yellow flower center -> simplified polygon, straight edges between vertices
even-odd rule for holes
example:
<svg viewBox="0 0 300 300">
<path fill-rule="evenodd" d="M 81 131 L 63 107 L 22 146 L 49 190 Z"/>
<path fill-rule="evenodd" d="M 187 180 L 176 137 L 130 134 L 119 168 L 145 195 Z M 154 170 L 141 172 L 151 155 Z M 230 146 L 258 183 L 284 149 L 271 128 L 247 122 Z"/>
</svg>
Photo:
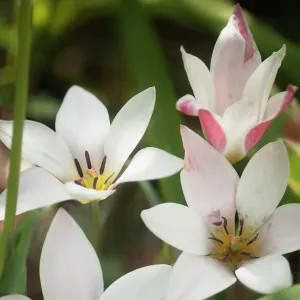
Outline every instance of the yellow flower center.
<svg viewBox="0 0 300 300">
<path fill-rule="evenodd" d="M 88 151 L 85 151 L 85 156 L 88 168 L 83 172 L 79 162 L 77 159 L 74 159 L 77 170 L 80 177 L 80 178 L 74 181 L 77 184 L 82 186 L 86 188 L 98 190 L 107 190 L 113 183 L 115 178 L 114 173 L 113 173 L 108 176 L 106 175 L 105 168 L 107 158 L 105 155 L 104 157 L 101 164 L 99 171 L 95 168 L 93 168 L 91 163 L 90 156 Z"/>
<path fill-rule="evenodd" d="M 233 271 L 240 267 L 244 263 L 247 261 L 258 258 L 260 242 L 259 244 L 258 240 L 259 234 L 260 233 L 256 232 L 246 238 L 244 233 L 243 235 L 244 224 L 244 220 L 240 219 L 239 228 L 236 234 L 234 235 L 229 232 L 227 228 L 227 219 L 222 216 L 223 221 L 214 223 L 212 224 L 216 227 L 212 229 L 211 235 L 212 236 L 208 238 L 212 241 L 212 249 L 209 255 L 214 258 L 220 262 L 228 268 Z"/>
</svg>

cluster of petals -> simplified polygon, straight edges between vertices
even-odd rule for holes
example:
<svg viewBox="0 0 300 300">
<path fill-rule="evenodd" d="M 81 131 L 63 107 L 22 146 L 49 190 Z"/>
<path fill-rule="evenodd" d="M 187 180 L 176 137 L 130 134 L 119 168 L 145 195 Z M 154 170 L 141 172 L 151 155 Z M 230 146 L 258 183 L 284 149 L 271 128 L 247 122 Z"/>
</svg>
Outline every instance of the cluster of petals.
<svg viewBox="0 0 300 300">
<path fill-rule="evenodd" d="M 157 179 L 169 176 L 179 172 L 183 165 L 183 160 L 163 150 L 151 147 L 144 148 L 136 153 L 124 172 L 119 175 L 126 161 L 143 136 L 150 121 L 155 106 L 155 88 L 150 88 L 136 95 L 126 103 L 116 116 L 111 125 L 106 107 L 94 96 L 80 87 L 73 86 L 68 91 L 58 112 L 55 125 L 56 132 L 41 123 L 27 120 L 24 125 L 22 151 L 22 157 L 37 166 L 21 173 L 20 180 L 19 196 L 17 210 L 17 214 L 70 199 L 76 199 L 84 203 L 93 200 L 103 200 L 115 192 L 115 188 L 121 183 Z M 10 149 L 12 142 L 13 122 L 0 120 L 0 139 Z M 0 219 L 4 218 L 6 195 L 6 190 L 0 195 Z"/>
<path fill-rule="evenodd" d="M 89 241 L 81 229 L 70 215 L 63 209 L 59 209 L 48 231 L 42 251 L 40 262 L 40 278 L 43 295 L 45 300 L 68 300 L 66 299 L 78 300 L 161 300 L 166 291 L 172 269 L 170 265 L 154 265 L 141 268 L 131 272 L 118 279 L 104 291 L 104 285 L 102 269 L 96 253 Z M 28 297 L 20 295 L 8 295 L 10 296 L 1 297 L 0 300 L 30 300 Z"/>
<path fill-rule="evenodd" d="M 276 208 L 284 195 L 288 181 L 289 173 L 289 161 L 285 145 L 280 141 L 267 144 L 252 157 L 240 178 L 232 166 L 225 157 L 198 135 L 186 127 L 182 126 L 181 131 L 185 152 L 185 166 L 181 173 L 181 184 L 188 206 L 172 203 L 161 204 L 142 212 L 141 216 L 145 224 L 156 236 L 173 246 L 183 251 L 174 267 L 174 275 L 171 281 L 173 285 L 179 285 L 184 280 L 189 286 L 190 299 L 204 299 L 228 287 L 236 281 L 236 277 L 244 284 L 257 292 L 265 294 L 274 292 L 292 284 L 292 277 L 288 261 L 281 255 L 300 249 L 300 204 L 287 204 Z M 237 267 L 229 268 L 234 252 L 221 253 L 221 257 L 214 256 L 216 247 L 222 249 L 224 241 L 220 236 L 231 241 L 241 240 L 250 252 L 235 252 L 240 257 L 245 257 L 240 261 L 235 261 Z M 208 267 L 213 268 L 219 276 L 215 277 L 203 274 Z M 180 292 L 172 300 L 180 300 L 182 295 Z M 236 212 L 240 224 L 235 228 Z M 206 285 L 202 284 L 201 280 L 204 276 Z"/>
<path fill-rule="evenodd" d="M 237 5 L 227 25 L 222 31 L 215 45 L 211 60 L 210 71 L 201 60 L 181 49 L 185 69 L 194 94 L 185 96 L 178 100 L 176 108 L 188 115 L 199 116 L 203 132 L 208 142 L 221 152 L 232 162 L 242 159 L 253 146 L 258 142 L 273 119 L 285 109 L 292 99 L 296 90 L 291 84 L 286 91 L 276 94 L 269 99 L 269 95 L 279 68 L 285 55 L 285 46 L 262 62 L 261 57 L 242 12 L 241 7 Z"/>
<path fill-rule="evenodd" d="M 231 164 L 241 159 L 257 144 L 272 121 L 284 110 L 293 98 L 296 88 L 289 84 L 287 91 L 276 94 L 269 99 L 274 81 L 285 54 L 285 46 L 262 62 L 261 57 L 239 5 L 237 5 L 227 25 L 222 31 L 214 47 L 209 70 L 201 60 L 181 49 L 184 65 L 194 96 L 188 94 L 177 101 L 176 108 L 189 116 L 198 116 L 207 142 L 187 127 L 180 126 L 185 155 L 183 160 L 161 149 L 150 147 L 138 151 L 123 172 L 124 166 L 146 131 L 155 106 L 155 88 L 150 88 L 141 92 L 128 101 L 119 112 L 111 124 L 105 105 L 93 95 L 78 86 L 70 87 L 56 116 L 55 131 L 40 123 L 26 120 L 24 126 L 22 149 L 22 158 L 35 165 L 20 174 L 17 214 L 74 198 L 83 203 L 96 200 L 104 200 L 115 192 L 120 183 L 158 179 L 173 175 L 181 170 L 181 183 L 187 206 L 173 203 L 164 203 L 143 211 L 140 216 L 148 228 L 159 238 L 183 252 L 173 267 L 166 265 L 155 265 L 141 268 L 123 276 L 105 290 L 101 266 L 95 251 L 81 229 L 65 210 L 59 209 L 49 229 L 42 251 L 40 263 L 40 281 L 45 300 L 120 300 L 198 300 L 208 298 L 232 285 L 238 280 L 250 289 L 262 294 L 273 293 L 292 284 L 292 276 L 289 264 L 283 255 L 300 249 L 300 204 L 289 204 L 278 206 L 285 192 L 289 177 L 289 161 L 285 145 L 280 141 L 267 144 L 252 157 L 240 177 Z M 13 122 L 0 120 L 0 140 L 10 149 L 12 144 Z M 7 193 L 6 189 L 0 196 L 0 220 L 4 219 Z M 31 300 L 23 295 L 8 295 L 0 300 Z"/>
</svg>

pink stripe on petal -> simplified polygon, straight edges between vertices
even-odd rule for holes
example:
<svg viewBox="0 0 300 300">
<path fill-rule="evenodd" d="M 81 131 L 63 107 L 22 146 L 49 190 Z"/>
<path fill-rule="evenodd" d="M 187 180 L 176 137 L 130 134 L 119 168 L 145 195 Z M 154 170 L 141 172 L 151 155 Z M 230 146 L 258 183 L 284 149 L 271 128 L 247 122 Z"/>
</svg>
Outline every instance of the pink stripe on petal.
<svg viewBox="0 0 300 300">
<path fill-rule="evenodd" d="M 185 95 L 178 100 L 176 104 L 176 109 L 182 112 L 187 115 L 192 116 L 198 116 L 198 111 L 201 107 L 201 106 L 192 95 Z"/>
<path fill-rule="evenodd" d="M 261 138 L 272 121 L 273 120 L 269 120 L 259 124 L 251 129 L 246 136 L 245 143 L 245 148 L 246 152 L 247 152 L 258 143 Z"/>
<path fill-rule="evenodd" d="M 196 113 L 197 115 L 197 110 L 194 105 L 193 100 L 187 100 L 179 104 L 177 108 L 177 109 L 187 115 L 191 116 L 195 116 Z"/>
<path fill-rule="evenodd" d="M 212 114 L 208 111 L 203 109 L 200 109 L 198 113 L 203 132 L 208 142 L 215 148 L 219 151 L 221 152 L 225 147 L 226 143 L 226 136 L 221 126 L 215 119 Z"/>
<path fill-rule="evenodd" d="M 242 12 L 242 9 L 240 5 L 241 4 L 237 4 L 233 13 L 236 22 L 240 33 L 244 39 L 246 44 L 244 61 L 245 63 L 252 58 L 256 49 L 254 48 L 253 43 L 253 39 L 249 29 L 246 21 Z"/>
<path fill-rule="evenodd" d="M 277 115 L 278 115 L 285 110 L 290 103 L 293 99 L 295 92 L 296 94 L 297 88 L 297 87 L 291 84 L 289 84 L 287 89 L 287 93 L 285 97 L 285 99 Z"/>
<path fill-rule="evenodd" d="M 278 112 L 277 115 L 257 125 L 250 130 L 246 136 L 245 143 L 245 148 L 246 152 L 247 152 L 258 143 L 261 138 L 268 127 L 275 118 L 285 110 L 292 100 L 296 91 L 297 91 L 297 87 L 290 84 L 287 89 L 287 92 L 284 100 L 281 107 Z"/>
</svg>

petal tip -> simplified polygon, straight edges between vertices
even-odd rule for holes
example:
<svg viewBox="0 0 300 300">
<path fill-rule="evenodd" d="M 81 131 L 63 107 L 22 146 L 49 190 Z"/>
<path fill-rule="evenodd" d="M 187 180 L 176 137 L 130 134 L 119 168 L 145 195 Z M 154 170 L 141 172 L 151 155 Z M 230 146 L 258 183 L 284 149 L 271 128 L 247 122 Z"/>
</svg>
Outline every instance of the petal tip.
<svg viewBox="0 0 300 300">
<path fill-rule="evenodd" d="M 244 19 L 244 18 L 241 6 L 238 2 L 235 6 L 233 14 L 238 18 L 240 18 Z"/>
<path fill-rule="evenodd" d="M 198 114 L 198 110 L 202 107 L 196 101 L 194 96 L 190 95 L 186 95 L 182 97 L 176 102 L 176 109 L 181 112 L 187 115 L 192 116 L 197 116 Z"/>
<path fill-rule="evenodd" d="M 186 54 L 186 52 L 183 46 L 181 44 L 180 50 L 182 54 L 182 55 Z"/>
</svg>

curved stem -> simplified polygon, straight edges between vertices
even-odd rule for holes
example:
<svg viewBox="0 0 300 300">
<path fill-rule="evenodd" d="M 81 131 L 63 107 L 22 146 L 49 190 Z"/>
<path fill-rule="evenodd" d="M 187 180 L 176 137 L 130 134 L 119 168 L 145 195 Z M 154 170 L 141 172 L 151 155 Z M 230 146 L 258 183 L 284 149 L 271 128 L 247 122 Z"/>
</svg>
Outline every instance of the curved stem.
<svg viewBox="0 0 300 300">
<path fill-rule="evenodd" d="M 16 82 L 14 102 L 14 123 L 12 145 L 10 159 L 10 168 L 8 180 L 8 186 L 6 208 L 4 223 L 0 241 L 0 276 L 3 272 L 8 240 L 10 235 L 14 228 L 19 184 L 19 174 L 21 159 L 21 152 L 23 129 L 23 125 L 26 113 L 26 107 L 28 92 L 29 64 L 30 59 L 31 37 L 32 11 L 32 0 L 22 0 L 19 11 L 18 34 L 18 51 L 16 65 Z"/>
</svg>

